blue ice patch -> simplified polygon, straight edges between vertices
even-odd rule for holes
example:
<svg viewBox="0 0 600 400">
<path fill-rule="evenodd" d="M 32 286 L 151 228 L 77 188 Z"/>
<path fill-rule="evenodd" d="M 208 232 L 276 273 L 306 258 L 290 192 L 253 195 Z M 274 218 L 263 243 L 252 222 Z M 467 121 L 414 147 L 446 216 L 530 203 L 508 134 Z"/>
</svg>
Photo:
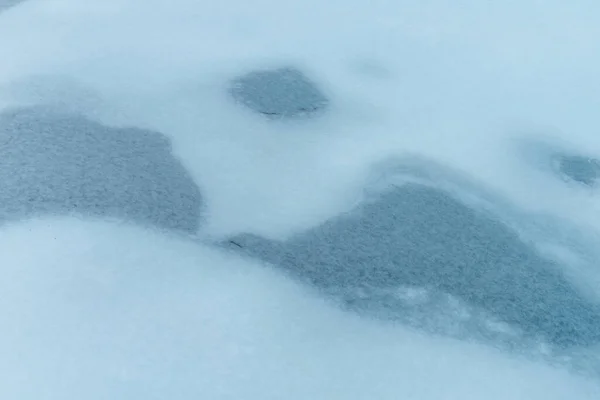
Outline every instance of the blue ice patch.
<svg viewBox="0 0 600 400">
<path fill-rule="evenodd" d="M 6 111 L 0 115 L 0 221 L 19 219 L 42 214 L 72 214 L 119 218 L 141 224 L 188 233 L 194 233 L 199 227 L 202 202 L 199 190 L 185 169 L 172 154 L 169 140 L 159 133 L 135 128 L 112 128 L 73 114 L 52 112 L 42 107 Z"/>
</svg>

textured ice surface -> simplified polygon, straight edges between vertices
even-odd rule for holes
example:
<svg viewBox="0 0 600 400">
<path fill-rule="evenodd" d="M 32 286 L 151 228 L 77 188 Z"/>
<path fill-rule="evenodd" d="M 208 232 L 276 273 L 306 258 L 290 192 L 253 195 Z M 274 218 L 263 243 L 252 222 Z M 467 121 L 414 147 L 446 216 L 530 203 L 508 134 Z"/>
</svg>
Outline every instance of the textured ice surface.
<svg viewBox="0 0 600 400">
<path fill-rule="evenodd" d="M 24 0 L 0 0 L 0 12 L 10 7 L 14 6 L 19 3 L 23 1 Z"/>
<path fill-rule="evenodd" d="M 74 214 L 125 219 L 146 225 L 192 233 L 196 231 L 200 223 L 201 197 L 198 189 L 186 171 L 172 154 L 169 139 L 156 132 L 131 128 L 111 128 L 77 115 L 61 113 L 40 107 L 4 111 L 0 116 L 0 180 L 2 184 L 0 191 L 0 222 L 44 214 Z"/>
<path fill-rule="evenodd" d="M 324 94 L 299 70 L 287 67 L 277 69 L 251 72 L 232 81 L 231 93 L 238 102 L 259 113 L 273 117 L 296 117 L 322 111 L 326 108 L 328 101 Z"/>
<path fill-rule="evenodd" d="M 600 177 L 600 161 L 589 157 L 574 155 L 563 155 L 557 157 L 558 168 L 560 172 L 570 179 L 589 186 L 594 186 Z"/>
<path fill-rule="evenodd" d="M 468 207 L 441 190 L 417 184 L 407 184 L 390 190 L 349 213 L 332 219 L 317 227 L 283 242 L 278 242 L 247 235 L 232 239 L 232 246 L 293 273 L 327 292 L 342 296 L 352 309 L 354 303 L 364 306 L 370 296 L 373 309 L 378 309 L 376 304 L 393 309 L 393 299 L 385 300 L 384 292 L 405 286 L 450 294 L 468 304 L 485 310 L 502 321 L 516 327 L 530 335 L 542 338 L 557 346 L 590 345 L 600 341 L 600 306 L 583 297 L 563 275 L 560 266 L 541 257 L 531 245 L 525 243 L 500 221 L 485 213 Z"/>
</svg>

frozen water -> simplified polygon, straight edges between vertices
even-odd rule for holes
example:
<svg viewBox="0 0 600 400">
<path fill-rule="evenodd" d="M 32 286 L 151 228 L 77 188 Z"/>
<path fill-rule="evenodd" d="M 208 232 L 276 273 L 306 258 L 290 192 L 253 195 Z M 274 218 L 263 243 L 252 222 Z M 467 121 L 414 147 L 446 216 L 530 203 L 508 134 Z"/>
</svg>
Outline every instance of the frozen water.
<svg viewBox="0 0 600 400">
<path fill-rule="evenodd" d="M 575 181 L 593 187 L 600 176 L 600 161 L 587 157 L 575 155 L 562 155 L 564 156 L 557 157 L 559 170 L 563 174 Z"/>
<path fill-rule="evenodd" d="M 236 100 L 253 110 L 262 114 L 273 117 L 297 117 L 303 115 L 308 115 L 323 110 L 328 102 L 326 98 L 312 82 L 298 70 L 291 68 L 281 68 L 274 70 L 252 72 L 236 79 L 232 83 L 231 93 Z"/>
<path fill-rule="evenodd" d="M 416 184 L 407 184 L 390 190 L 356 210 L 328 221 L 322 225 L 283 242 L 275 242 L 247 235 L 233 238 L 229 243 L 245 252 L 280 267 L 326 291 L 343 295 L 345 302 L 356 302 L 356 290 L 362 288 L 373 297 L 372 302 L 381 302 L 385 308 L 391 307 L 376 293 L 402 286 L 426 288 L 451 294 L 474 306 L 482 308 L 498 318 L 535 337 L 541 337 L 558 346 L 589 345 L 600 341 L 600 305 L 582 296 L 561 272 L 560 266 L 541 257 L 532 246 L 525 243 L 502 223 L 457 201 L 444 191 Z"/>
<path fill-rule="evenodd" d="M 110 128 L 77 115 L 63 113 L 40 107 L 9 110 L 0 115 L 0 178 L 2 185 L 0 192 L 0 221 L 4 221 L 44 214 L 74 214 L 125 219 L 148 225 L 195 234 L 200 224 L 201 197 L 198 189 L 188 173 L 172 155 L 169 139 L 156 132 L 130 128 Z"/>
<path fill-rule="evenodd" d="M 0 0 L 0 11 L 4 11 L 3 10 L 16 5 L 22 1 L 24 0 Z"/>
<path fill-rule="evenodd" d="M 0 146 L 19 149 L 4 162 L 1 178 L 9 184 L 2 200 L 11 207 L 0 227 L 1 313 L 3 324 L 0 397 L 9 399 L 136 398 L 347 398 L 597 399 L 600 356 L 596 345 L 558 350 L 522 337 L 541 335 L 558 346 L 592 343 L 594 322 L 588 320 L 600 298 L 600 193 L 575 178 L 589 179 L 589 171 L 574 172 L 569 179 L 557 179 L 556 154 L 600 159 L 600 143 L 596 131 L 600 96 L 598 45 L 600 6 L 592 1 L 529 0 L 498 2 L 429 0 L 421 1 L 220 0 L 28 0 L 0 14 L 0 102 L 4 122 L 19 115 L 35 128 L 35 143 L 20 134 Z M 432 287 L 351 288 L 352 305 L 366 314 L 392 308 L 410 313 L 403 321 L 424 331 L 344 312 L 309 285 L 299 285 L 285 273 L 205 247 L 246 232 L 272 250 L 304 239 L 317 249 L 350 256 L 341 240 L 394 248 L 390 255 L 411 255 L 427 272 L 410 263 L 403 276 Z M 301 73 L 292 90 L 273 85 L 268 92 L 244 91 L 244 98 L 284 112 L 296 109 L 297 95 L 317 90 L 327 104 L 317 118 L 264 117 L 231 93 L 233 81 L 283 69 Z M 452 170 L 454 186 L 441 179 L 430 179 L 425 190 L 419 181 L 363 204 L 363 190 L 371 181 L 371 167 L 385 158 L 411 156 L 425 161 L 410 173 L 440 176 Z M 363 229 L 314 243 L 307 238 L 331 225 L 357 226 L 388 217 L 378 198 L 403 204 L 400 214 L 420 234 L 397 239 L 413 248 L 397 249 Z M 487 329 L 512 338 L 520 345 L 501 352 L 469 343 L 470 333 Z M 23 221 L 40 214 L 76 214 L 86 221 Z M 193 233 L 199 227 L 200 244 L 173 239 L 169 233 Z M 20 196 L 40 188 L 53 196 L 50 203 Z M 483 269 L 461 272 L 462 258 L 482 260 Z M 431 330 L 447 332 L 457 328 L 462 341 L 430 335 Z M 311 254 L 300 246 L 294 256 L 326 260 L 333 255 Z M 537 354 L 538 364 L 516 358 L 515 349 Z M 354 279 L 358 271 L 343 269 L 339 259 L 334 273 Z M 94 160 L 92 174 L 82 177 L 82 160 Z M 351 210 L 372 210 L 381 219 L 363 218 Z M 29 114 L 37 106 L 50 107 L 42 119 Z M 365 254 L 379 262 L 389 256 L 366 249 Z M 111 193 L 89 197 L 80 187 Z M 117 226 L 91 220 L 105 218 L 121 220 Z M 513 268 L 493 270 L 506 258 Z M 468 316 L 480 313 L 479 324 L 471 324 Z M 168 228 L 158 235 L 142 227 Z M 402 233 L 403 226 L 379 226 Z M 86 207 L 81 213 L 71 210 L 76 203 Z M 513 283 L 495 287 L 494 279 Z M 479 228 L 460 231 L 460 224 Z M 584 369 L 594 382 L 580 376 Z"/>
</svg>

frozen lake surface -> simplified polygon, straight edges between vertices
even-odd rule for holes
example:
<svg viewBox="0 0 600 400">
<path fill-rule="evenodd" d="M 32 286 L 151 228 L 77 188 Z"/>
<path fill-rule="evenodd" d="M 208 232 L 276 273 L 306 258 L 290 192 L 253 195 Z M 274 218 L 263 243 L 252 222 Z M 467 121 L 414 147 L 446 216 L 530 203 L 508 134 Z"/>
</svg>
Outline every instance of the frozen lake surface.
<svg viewBox="0 0 600 400">
<path fill-rule="evenodd" d="M 600 5 L 584 0 L 490 4 L 472 0 L 456 5 L 443 0 L 409 1 L 225 0 L 216 3 L 196 0 L 31 0 L 0 2 L 0 272 L 0 322 L 0 399 L 420 399 L 597 399 L 600 395 L 600 145 L 596 124 L 600 101 L 599 58 L 596 51 Z"/>
</svg>

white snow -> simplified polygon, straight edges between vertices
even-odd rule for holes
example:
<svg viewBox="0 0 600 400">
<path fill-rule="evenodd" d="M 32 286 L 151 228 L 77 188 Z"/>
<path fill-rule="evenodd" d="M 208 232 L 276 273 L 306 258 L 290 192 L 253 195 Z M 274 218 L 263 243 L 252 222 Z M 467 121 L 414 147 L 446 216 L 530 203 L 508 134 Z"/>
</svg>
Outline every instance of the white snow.
<svg viewBox="0 0 600 400">
<path fill-rule="evenodd" d="M 454 1 L 360 0 L 28 0 L 0 12 L 0 108 L 23 104 L 54 103 L 73 108 L 107 124 L 157 129 L 172 139 L 174 151 L 194 177 L 207 204 L 207 223 L 202 234 L 210 237 L 250 231 L 278 239 L 314 225 L 356 204 L 372 165 L 388 156 L 411 154 L 432 160 L 503 196 L 525 212 L 556 217 L 596 233 L 600 230 L 599 192 L 565 184 L 542 166 L 548 147 L 600 157 L 597 111 L 600 105 L 598 39 L 600 32 L 600 3 L 589 0 Z M 381 399 L 598 399 L 600 383 L 475 345 L 441 339 L 344 315 L 315 295 L 262 266 L 228 256 L 187 240 L 106 222 L 45 219 L 0 228 L 0 398 L 5 399 Z M 229 80 L 252 70 L 290 65 L 300 68 L 331 100 L 330 110 L 320 118 L 293 122 L 269 121 L 233 103 L 226 92 Z M 593 284 L 587 290 L 599 294 L 600 272 L 570 271 Z"/>
<path fill-rule="evenodd" d="M 4 279 L 0 281 L 2 328 L 0 335 L 0 397 L 4 399 L 274 399 L 521 399 L 597 399 L 600 384 L 542 364 L 536 364 L 486 348 L 450 340 L 430 338 L 400 327 L 392 327 L 364 321 L 338 310 L 264 266 L 221 253 L 189 240 L 109 222 L 46 218 L 12 225 L 0 232 L 0 261 Z"/>
</svg>

